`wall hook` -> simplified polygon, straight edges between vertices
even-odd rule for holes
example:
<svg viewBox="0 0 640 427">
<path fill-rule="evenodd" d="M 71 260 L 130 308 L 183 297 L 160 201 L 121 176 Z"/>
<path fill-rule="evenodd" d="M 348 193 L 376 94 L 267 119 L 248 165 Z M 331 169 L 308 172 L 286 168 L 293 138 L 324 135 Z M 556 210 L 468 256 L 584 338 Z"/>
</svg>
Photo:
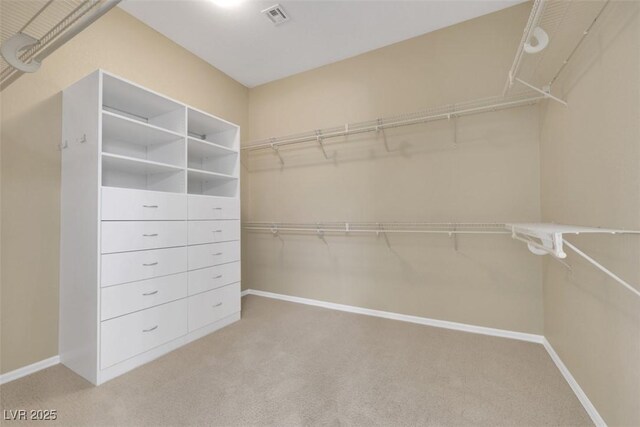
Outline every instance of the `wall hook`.
<svg viewBox="0 0 640 427">
<path fill-rule="evenodd" d="M 382 124 L 382 119 L 378 118 L 377 121 L 376 132 L 380 134 L 382 134 L 384 146 L 386 151 L 389 152 L 391 151 L 389 147 L 386 135 L 385 130 Z"/>
<path fill-rule="evenodd" d="M 324 146 L 323 141 L 321 130 L 316 130 L 316 139 L 322 151 L 325 158 L 325 159 L 329 159 L 329 157 L 326 151 Z"/>
<path fill-rule="evenodd" d="M 316 226 L 316 232 L 318 237 L 323 243 L 327 244 L 326 239 L 325 241 L 324 231 L 319 223 L 317 223 Z"/>
<path fill-rule="evenodd" d="M 279 159 L 281 165 L 284 165 L 284 160 L 281 154 L 280 153 L 278 148 L 273 141 L 276 139 L 273 139 L 271 143 L 271 148 L 275 153 Z"/>
<path fill-rule="evenodd" d="M 453 116 L 453 140 L 454 146 L 456 146 L 457 148 L 458 140 L 458 116 Z"/>
<path fill-rule="evenodd" d="M 454 222 L 452 225 L 452 232 L 449 233 L 450 237 L 453 239 L 454 251 L 458 251 L 457 229 L 457 226 Z"/>
</svg>

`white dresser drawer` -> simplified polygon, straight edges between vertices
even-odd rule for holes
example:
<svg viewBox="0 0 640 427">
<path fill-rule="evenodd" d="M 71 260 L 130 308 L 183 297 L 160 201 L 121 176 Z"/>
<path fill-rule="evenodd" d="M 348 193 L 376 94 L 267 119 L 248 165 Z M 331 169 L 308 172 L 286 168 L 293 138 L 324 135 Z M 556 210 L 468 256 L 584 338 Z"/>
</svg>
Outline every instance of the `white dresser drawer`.
<svg viewBox="0 0 640 427">
<path fill-rule="evenodd" d="M 101 285 L 106 286 L 142 280 L 187 271 L 187 247 L 180 247 L 178 248 L 158 249 L 145 251 L 131 252 L 101 255 Z"/>
<path fill-rule="evenodd" d="M 181 194 L 117 188 L 107 187 L 102 187 L 102 193 L 101 220 L 185 220 L 187 216 L 187 203 L 185 194 Z"/>
<path fill-rule="evenodd" d="M 109 319 L 176 300 L 187 296 L 187 282 L 188 278 L 187 273 L 180 273 L 136 282 L 101 288 L 101 319 L 105 320 Z"/>
<path fill-rule="evenodd" d="M 102 253 L 109 253 L 171 247 L 186 246 L 187 242 L 187 221 L 103 221 L 101 224 L 102 231 L 101 236 L 101 241 Z"/>
<path fill-rule="evenodd" d="M 233 283 L 239 282 L 241 274 L 240 269 L 240 262 L 233 262 L 225 264 L 191 271 L 188 274 L 188 287 L 189 295 L 191 295 L 218 288 Z"/>
<path fill-rule="evenodd" d="M 189 221 L 188 226 L 188 241 L 189 245 L 240 240 L 240 220 L 218 220 L 216 221 Z"/>
<path fill-rule="evenodd" d="M 228 285 L 208 292 L 188 297 L 189 307 L 188 311 L 189 315 L 189 332 L 193 331 L 223 318 L 240 311 L 241 298 L 240 293 L 240 283 Z"/>
<path fill-rule="evenodd" d="M 188 269 L 191 270 L 218 265 L 226 263 L 240 260 L 240 241 L 234 241 L 232 242 L 217 243 L 192 246 L 188 246 Z"/>
<path fill-rule="evenodd" d="M 184 335 L 188 333 L 188 304 L 187 299 L 182 299 L 173 302 L 102 322 L 101 327 L 101 361 L 99 366 L 103 369 Z"/>
<path fill-rule="evenodd" d="M 188 195 L 188 219 L 193 220 L 237 219 L 240 219 L 240 201 L 236 198 L 230 198 L 206 196 L 194 195 Z"/>
</svg>

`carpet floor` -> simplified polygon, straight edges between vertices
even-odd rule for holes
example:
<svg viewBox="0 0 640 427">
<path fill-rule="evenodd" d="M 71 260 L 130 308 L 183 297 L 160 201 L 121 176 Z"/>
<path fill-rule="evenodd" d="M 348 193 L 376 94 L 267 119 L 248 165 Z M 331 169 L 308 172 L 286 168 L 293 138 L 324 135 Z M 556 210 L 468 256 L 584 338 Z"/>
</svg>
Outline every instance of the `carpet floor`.
<svg viewBox="0 0 640 427">
<path fill-rule="evenodd" d="M 541 345 L 442 329 L 342 312 L 246 295 L 243 299 L 242 318 L 239 322 L 201 339 L 98 387 L 93 386 L 63 366 L 57 365 L 0 387 L 2 409 L 56 409 L 59 417 L 55 422 L 36 422 L 41 425 L 215 425 L 234 426 L 257 425 L 339 425 L 384 426 L 445 425 L 449 426 L 480 425 L 505 426 L 592 425 L 587 414 Z M 3 421 L 3 425 L 22 425 L 26 423 Z"/>
</svg>

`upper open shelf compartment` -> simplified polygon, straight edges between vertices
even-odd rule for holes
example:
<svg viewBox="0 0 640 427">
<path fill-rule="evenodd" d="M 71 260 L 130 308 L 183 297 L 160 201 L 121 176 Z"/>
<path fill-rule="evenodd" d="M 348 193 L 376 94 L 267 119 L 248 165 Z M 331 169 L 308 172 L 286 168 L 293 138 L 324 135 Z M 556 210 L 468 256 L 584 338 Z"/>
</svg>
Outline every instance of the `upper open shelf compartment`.
<svg viewBox="0 0 640 427">
<path fill-rule="evenodd" d="M 133 84 L 103 73 L 103 110 L 126 117 L 130 119 L 149 124 L 181 134 L 185 133 L 186 129 L 185 116 L 185 109 L 183 105 Z"/>
<path fill-rule="evenodd" d="M 194 109 L 188 108 L 187 129 L 188 136 L 194 139 L 208 142 L 237 151 L 239 144 L 239 136 L 238 127 L 230 123 Z"/>
<path fill-rule="evenodd" d="M 115 154 L 102 153 L 102 186 L 169 192 L 181 193 L 185 193 L 185 169 L 168 164 L 124 156 Z"/>
<path fill-rule="evenodd" d="M 185 163 L 185 138 L 179 134 L 105 111 L 102 118 L 102 152 L 126 156 L 184 167 Z"/>
</svg>

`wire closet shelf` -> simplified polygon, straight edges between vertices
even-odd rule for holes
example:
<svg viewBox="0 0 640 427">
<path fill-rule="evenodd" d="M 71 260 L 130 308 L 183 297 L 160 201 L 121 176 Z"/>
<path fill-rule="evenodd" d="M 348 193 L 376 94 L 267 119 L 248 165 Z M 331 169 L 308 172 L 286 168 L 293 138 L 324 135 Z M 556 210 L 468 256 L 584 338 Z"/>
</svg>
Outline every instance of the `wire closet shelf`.
<svg viewBox="0 0 640 427">
<path fill-rule="evenodd" d="M 311 223 L 281 223 L 259 222 L 247 222 L 242 224 L 245 230 L 268 231 L 275 234 L 281 232 L 324 233 L 371 233 L 375 234 L 386 233 L 414 233 L 437 234 L 509 234 L 504 223 L 438 223 L 416 222 L 333 222 Z"/>
<path fill-rule="evenodd" d="M 529 250 L 536 255 L 543 255 L 548 254 L 559 260 L 563 265 L 568 266 L 562 259 L 568 257 L 564 250 L 565 245 L 581 257 L 640 298 L 640 290 L 620 277 L 565 239 L 563 235 L 598 234 L 631 234 L 640 235 L 640 230 L 615 229 L 567 225 L 547 223 L 466 223 L 396 222 L 327 222 L 305 223 L 283 222 L 244 222 L 242 228 L 248 231 L 268 232 L 275 236 L 281 233 L 291 233 L 314 234 L 321 238 L 328 234 L 369 234 L 384 235 L 397 233 L 418 234 L 435 234 L 448 235 L 452 237 L 461 234 L 480 235 L 495 234 L 510 235 L 513 239 L 526 243 Z"/>
<path fill-rule="evenodd" d="M 573 57 L 604 11 L 610 0 L 602 2 L 593 2 L 585 13 L 575 17 L 571 13 L 571 7 L 576 0 L 535 0 L 509 72 L 502 95 L 428 108 L 421 111 L 309 131 L 302 133 L 256 140 L 242 147 L 242 151 L 249 152 L 257 150 L 272 149 L 284 165 L 284 160 L 278 150 L 282 147 L 296 144 L 317 143 L 324 152 L 324 141 L 334 138 L 342 138 L 352 135 L 373 132 L 379 133 L 391 128 L 414 125 L 439 120 L 448 120 L 467 115 L 484 113 L 535 104 L 544 99 L 551 99 L 566 106 L 567 102 L 551 93 L 551 87 Z M 519 82 L 517 90 L 513 87 Z"/>
<path fill-rule="evenodd" d="M 0 89 L 4 89 L 25 72 L 34 72 L 38 69 L 40 62 L 74 36 L 118 4 L 122 0 L 48 0 L 28 1 L 0 1 L 1 28 L 0 35 L 0 46 L 2 46 L 2 58 L 0 58 Z"/>
<path fill-rule="evenodd" d="M 243 147 L 243 151 L 251 151 L 263 149 L 276 149 L 283 146 L 313 142 L 322 144 L 326 139 L 340 138 L 363 133 L 378 132 L 388 129 L 404 126 L 415 125 L 440 120 L 448 120 L 467 115 L 486 113 L 512 108 L 533 105 L 545 97 L 532 91 L 528 91 L 504 97 L 502 96 L 485 98 L 464 102 L 444 105 L 425 109 L 420 111 L 366 121 L 347 124 L 340 126 L 313 130 L 308 132 L 259 140 Z"/>
</svg>

